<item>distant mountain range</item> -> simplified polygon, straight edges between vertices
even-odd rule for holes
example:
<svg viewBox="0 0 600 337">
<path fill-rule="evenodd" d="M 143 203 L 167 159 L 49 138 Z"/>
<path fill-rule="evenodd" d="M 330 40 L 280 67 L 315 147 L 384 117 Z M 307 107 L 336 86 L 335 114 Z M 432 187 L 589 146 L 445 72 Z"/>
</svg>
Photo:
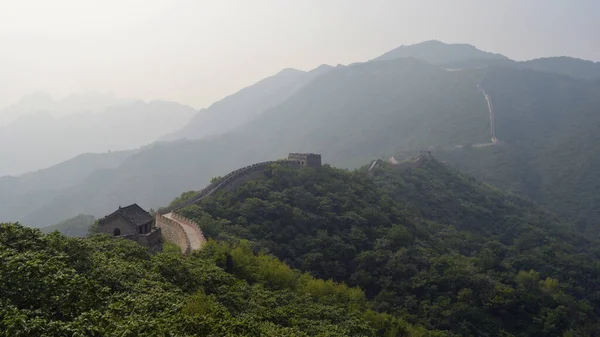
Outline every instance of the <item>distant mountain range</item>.
<svg viewBox="0 0 600 337">
<path fill-rule="evenodd" d="M 526 62 L 515 62 L 501 55 L 484 52 L 468 45 L 449 45 L 434 41 L 396 49 L 369 62 L 333 67 L 324 66 L 309 72 L 285 70 L 236 93 L 197 113 L 190 123 L 174 133 L 161 137 L 163 141 L 142 149 L 111 168 L 99 168 L 71 185 L 41 195 L 36 204 L 6 195 L 13 205 L 0 211 L 0 220 L 19 220 L 28 225 L 43 226 L 80 214 L 101 216 L 118 206 L 135 202 L 146 208 L 163 206 L 184 191 L 201 189 L 213 177 L 255 162 L 282 157 L 289 152 L 321 152 L 325 162 L 348 168 L 358 167 L 375 158 L 412 156 L 421 148 L 433 148 L 436 156 L 497 186 L 525 194 L 548 205 L 555 205 L 568 198 L 562 214 L 582 214 L 582 224 L 600 210 L 600 203 L 591 192 L 600 176 L 593 158 L 600 158 L 593 143 L 600 125 L 596 123 L 600 84 L 594 74 L 600 64 L 571 58 L 533 60 Z M 502 144 L 472 149 L 473 144 L 490 142 L 490 122 L 487 102 L 477 85 L 482 85 L 491 97 L 496 113 L 496 133 Z M 10 192 L 22 196 L 18 187 Z"/>
<path fill-rule="evenodd" d="M 53 99 L 50 95 L 42 92 L 38 92 L 22 97 L 16 104 L 0 109 L 0 127 L 8 124 L 16 120 L 21 116 L 35 114 L 41 112 L 45 112 L 57 117 L 60 117 L 73 114 L 86 113 L 97 113 L 102 111 L 109 107 L 130 103 L 134 100 L 119 98 L 110 93 L 106 94 L 102 93 L 92 92 L 76 94 L 72 94 L 62 99 L 58 100 Z"/>
<path fill-rule="evenodd" d="M 285 69 L 274 75 L 264 79 L 229 96 L 198 112 L 190 122 L 178 131 L 164 136 L 160 140 L 194 139 L 226 133 L 238 128 L 267 110 L 281 104 L 301 88 L 318 76 L 329 71 L 332 67 L 323 65 L 309 72 L 292 69 Z"/>
<path fill-rule="evenodd" d="M 72 96 L 61 102 L 56 102 L 43 96 L 30 97 L 7 109 L 13 112 L 18 111 L 22 114 L 20 118 L 0 128 L 0 176 L 11 174 L 18 174 L 53 165 L 82 153 L 95 152 L 103 152 L 136 148 L 152 142 L 160 135 L 168 131 L 177 129 L 186 123 L 197 112 L 190 107 L 171 102 L 113 101 L 92 95 L 89 99 L 89 109 L 85 108 L 86 97 Z M 65 111 L 57 112 L 59 108 L 78 109 L 67 113 Z M 61 117 L 55 117 L 56 114 L 67 114 Z"/>
</svg>

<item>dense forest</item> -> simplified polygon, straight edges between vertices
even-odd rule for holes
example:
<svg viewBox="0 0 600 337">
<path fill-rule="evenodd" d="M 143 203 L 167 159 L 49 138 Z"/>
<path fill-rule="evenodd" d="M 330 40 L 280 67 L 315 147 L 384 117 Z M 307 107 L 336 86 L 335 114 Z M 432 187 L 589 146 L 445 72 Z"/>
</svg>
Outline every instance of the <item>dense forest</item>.
<svg viewBox="0 0 600 337">
<path fill-rule="evenodd" d="M 326 166 L 319 169 L 291 169 L 274 165 L 262 179 L 249 182 L 234 192 L 224 192 L 181 210 L 184 215 L 197 221 L 207 236 L 226 242 L 248 241 L 255 250 L 272 254 L 291 266 L 320 279 L 330 279 L 363 289 L 374 310 L 395 315 L 413 324 L 462 336 L 587 336 L 600 334 L 599 305 L 600 288 L 596 281 L 600 273 L 600 267 L 597 262 L 600 252 L 594 242 L 581 235 L 551 213 L 522 198 L 501 192 L 462 174 L 431 157 L 424 157 L 411 164 L 378 168 L 368 174 L 363 171 L 350 172 Z M 192 194 L 187 192 L 179 200 Z"/>
<path fill-rule="evenodd" d="M 162 253 L 151 255 L 142 247 L 131 241 L 98 235 L 87 238 L 67 238 L 56 232 L 44 235 L 40 231 L 15 224 L 0 224 L 0 336 L 298 336 L 446 336 L 443 332 L 428 331 L 422 327 L 415 327 L 403 320 L 374 310 L 361 289 L 319 279 L 292 269 L 270 255 L 253 252 L 248 243 L 208 243 L 203 250 L 189 256 L 182 255 L 177 248 L 168 245 Z"/>
<path fill-rule="evenodd" d="M 576 222 L 579 229 L 592 237 L 600 234 L 598 219 L 600 215 L 600 199 L 597 192 L 600 188 L 600 170 L 599 134 L 600 116 L 597 112 L 600 105 L 600 82 L 588 82 L 554 74 L 506 68 L 490 68 L 482 83 L 494 103 L 496 135 L 502 142 L 501 146 L 482 149 L 466 148 L 448 151 L 440 149 L 436 154 L 460 170 L 499 187 L 530 198 L 544 206 L 553 209 L 568 221 Z"/>
<path fill-rule="evenodd" d="M 47 234 L 15 224 L 0 225 L 0 336 L 46 336 L 69 335 L 102 336 L 174 336 L 178 335 L 285 336 L 585 336 L 600 334 L 600 291 L 597 241 L 584 236 L 550 212 L 525 199 L 498 190 L 461 173 L 430 156 L 422 156 L 413 161 L 394 165 L 382 163 L 374 169 L 349 171 L 330 167 L 295 169 L 273 164 L 261 178 L 248 182 L 233 192 L 220 192 L 180 211 L 197 222 L 210 240 L 201 250 L 184 257 L 175 246 L 167 245 L 162 253 L 151 255 L 135 243 L 97 234 L 87 238 L 68 238 L 57 232 Z M 184 201 L 195 193 L 186 192 L 172 202 Z"/>
</svg>

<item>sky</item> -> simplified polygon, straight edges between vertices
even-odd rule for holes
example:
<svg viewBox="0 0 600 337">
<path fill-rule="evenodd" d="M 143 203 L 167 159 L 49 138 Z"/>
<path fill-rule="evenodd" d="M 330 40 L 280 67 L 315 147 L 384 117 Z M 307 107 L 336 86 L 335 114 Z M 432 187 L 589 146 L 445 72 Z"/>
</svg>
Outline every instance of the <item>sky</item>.
<svg viewBox="0 0 600 337">
<path fill-rule="evenodd" d="M 500 53 L 517 60 L 563 55 L 600 61 L 600 0 L 526 0 L 483 1 L 479 0 L 428 1 L 418 0 L 305 0 L 299 1 L 271 0 L 0 0 L 0 109 L 16 102 L 23 96 L 35 92 L 46 92 L 57 98 L 88 91 L 111 92 L 120 97 L 150 100 L 169 100 L 202 108 L 248 85 L 288 67 L 308 70 L 324 63 L 335 65 L 369 60 L 396 47 L 434 39 L 449 43 L 469 43 L 483 50 Z"/>
</svg>

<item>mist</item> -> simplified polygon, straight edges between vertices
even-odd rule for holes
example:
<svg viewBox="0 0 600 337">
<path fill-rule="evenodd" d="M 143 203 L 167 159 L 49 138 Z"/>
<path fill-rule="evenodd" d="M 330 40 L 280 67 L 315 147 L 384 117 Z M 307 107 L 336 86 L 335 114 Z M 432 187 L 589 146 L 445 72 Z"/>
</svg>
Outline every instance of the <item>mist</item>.
<svg viewBox="0 0 600 337">
<path fill-rule="evenodd" d="M 592 1 L 580 1 L 576 7 L 559 1 L 483 3 L 476 1 L 439 2 L 434 5 L 417 1 L 307 1 L 291 3 L 271 0 L 255 1 L 172 1 L 160 0 L 92 1 L 60 0 L 49 2 L 40 0 L 0 1 L 0 160 L 3 164 L 0 175 L 17 175 L 47 167 L 81 154 L 136 149 L 159 140 L 175 140 L 179 138 L 198 138 L 230 131 L 280 103 L 318 74 L 310 71 L 324 65 L 336 66 L 368 61 L 396 47 L 434 39 L 450 43 L 469 43 L 484 51 L 499 52 L 513 60 L 526 60 L 546 56 L 565 55 L 599 61 L 600 45 L 592 32 L 600 31 L 600 21 L 593 16 L 600 11 L 600 5 Z M 225 97 L 289 68 L 300 70 L 288 72 L 287 79 L 278 76 L 269 84 L 260 84 L 245 98 L 204 110 Z M 185 132 L 177 132 L 192 119 Z"/>
<path fill-rule="evenodd" d="M 564 55 L 600 61 L 600 43 L 593 32 L 600 31 L 600 4 L 594 1 L 579 1 L 576 6 L 563 1 L 504 1 L 500 3 L 469 1 L 438 2 L 434 5 L 420 1 L 320 1 L 284 2 L 272 0 L 249 1 L 177 1 L 155 0 L 94 1 L 60 0 L 53 1 L 33 0 L 15 1 L 1 0 L 0 8 L 0 108 L 16 103 L 23 96 L 36 92 L 45 92 L 59 100 L 71 94 L 91 91 L 110 92 L 121 98 L 174 101 L 197 108 L 202 108 L 252 83 L 288 67 L 309 70 L 321 64 L 345 64 L 370 59 L 400 45 L 436 39 L 449 43 L 469 43 L 487 51 L 500 52 L 513 59 L 522 60 L 545 56 Z"/>
</svg>

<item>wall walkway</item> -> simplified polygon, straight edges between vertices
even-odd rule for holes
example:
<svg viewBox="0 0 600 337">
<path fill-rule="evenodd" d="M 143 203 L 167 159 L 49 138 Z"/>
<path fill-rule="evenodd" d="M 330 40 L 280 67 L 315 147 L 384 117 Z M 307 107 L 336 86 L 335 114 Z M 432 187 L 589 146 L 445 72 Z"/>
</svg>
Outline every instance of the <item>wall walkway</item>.
<svg viewBox="0 0 600 337">
<path fill-rule="evenodd" d="M 189 253 L 200 248 L 206 241 L 205 237 L 196 223 L 174 212 L 175 211 L 198 202 L 216 192 L 224 190 L 234 190 L 246 181 L 259 177 L 269 165 L 276 163 L 291 166 L 297 166 L 299 162 L 291 160 L 284 160 L 280 161 L 270 161 L 253 164 L 233 171 L 207 186 L 193 197 L 183 202 L 165 208 L 159 209 L 156 215 L 156 225 L 161 229 L 166 240 L 173 242 L 179 246 L 185 254 Z"/>
</svg>

